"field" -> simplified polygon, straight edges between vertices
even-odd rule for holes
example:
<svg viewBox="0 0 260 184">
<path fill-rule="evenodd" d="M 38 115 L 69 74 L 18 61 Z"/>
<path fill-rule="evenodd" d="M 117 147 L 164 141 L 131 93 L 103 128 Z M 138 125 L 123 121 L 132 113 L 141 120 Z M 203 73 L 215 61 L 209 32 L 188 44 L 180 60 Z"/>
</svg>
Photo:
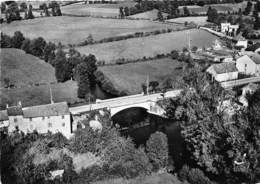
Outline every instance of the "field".
<svg viewBox="0 0 260 184">
<path fill-rule="evenodd" d="M 170 28 L 175 29 L 184 27 L 180 25 L 169 25 L 161 23 L 153 22 L 146 20 L 133 20 L 107 19 L 87 17 L 71 17 L 63 16 L 61 17 L 51 17 L 39 18 L 31 20 L 17 21 L 12 22 L 9 24 L 1 24 L 1 30 L 5 33 L 12 34 L 16 31 L 20 30 L 26 37 L 33 38 L 40 36 L 44 38 L 48 41 L 51 41 L 56 43 L 60 42 L 64 44 L 76 44 L 83 41 L 92 33 L 94 40 L 98 40 L 109 37 L 116 36 L 138 32 L 146 32 Z"/>
<path fill-rule="evenodd" d="M 180 31 L 168 33 L 152 36 L 125 40 L 114 42 L 93 45 L 81 47 L 76 47 L 77 50 L 83 54 L 88 54 L 90 53 L 95 55 L 99 61 L 104 61 L 108 64 L 111 63 L 115 63 L 116 60 L 120 58 L 131 59 L 139 59 L 145 57 L 153 57 L 159 54 L 169 53 L 173 50 L 181 50 L 185 47 L 188 47 L 188 32 L 191 40 L 191 46 L 204 47 L 209 47 L 213 45 L 213 43 L 218 37 L 211 34 L 203 30 L 195 29 L 191 29 L 193 30 Z"/>
<path fill-rule="evenodd" d="M 56 80 L 54 68 L 49 64 L 42 60 L 32 55 L 28 54 L 26 54 L 23 50 L 15 49 L 1 49 L 0 52 L 1 77 L 1 83 L 2 85 L 5 79 L 9 79 L 12 84 L 18 87 L 20 86 L 29 85 L 37 83 L 44 83 L 57 82 Z"/>
<path fill-rule="evenodd" d="M 78 3 L 62 7 L 61 8 L 62 13 L 67 14 L 81 16 L 94 16 L 113 17 L 117 17 L 119 14 L 119 7 L 131 7 L 135 5 L 135 3 L 133 2 L 121 2 L 123 3 L 109 4 L 90 4 Z"/>
<path fill-rule="evenodd" d="M 40 85 L 42 86 L 38 86 L 27 88 L 18 88 L 7 90 L 9 89 L 0 89 L 0 99 L 1 97 L 0 109 L 4 109 L 6 105 L 7 104 L 12 105 L 16 105 L 18 101 L 21 101 L 23 106 L 30 106 L 44 104 L 50 103 L 50 91 L 49 86 L 45 85 Z M 64 83 L 60 83 L 51 85 L 51 86 L 54 102 L 59 102 L 66 101 L 69 103 L 79 102 L 80 101 L 77 97 L 77 89 L 78 87 L 76 82 L 72 81 L 68 81 Z"/>
<path fill-rule="evenodd" d="M 99 69 L 118 91 L 123 91 L 129 94 L 136 94 L 142 92 L 141 84 L 146 82 L 148 74 L 149 76 L 149 81 L 157 81 L 161 83 L 168 78 L 174 78 L 179 75 L 182 70 L 178 68 L 182 65 L 179 62 L 168 58 L 163 58 L 165 59 L 160 59 L 151 61 L 135 63 L 131 63 L 122 65 L 107 66 L 99 67 Z"/>
<path fill-rule="evenodd" d="M 165 21 L 169 22 L 183 24 L 186 22 L 191 23 L 189 22 L 193 22 L 198 25 L 202 25 L 201 26 L 206 24 L 208 23 L 207 20 L 207 16 L 199 16 L 197 17 L 182 17 L 171 19 Z"/>
<path fill-rule="evenodd" d="M 153 10 L 141 13 L 135 14 L 127 17 L 130 17 L 128 18 L 139 19 L 143 19 L 154 20 L 158 19 L 157 13 L 158 15 L 158 10 L 155 9 Z M 167 18 L 168 14 L 166 13 L 162 13 L 163 17 L 166 18 Z"/>
<path fill-rule="evenodd" d="M 246 2 L 241 2 L 243 3 L 226 4 L 216 4 L 206 5 L 202 7 L 200 6 L 195 5 L 193 6 L 187 6 L 191 13 L 200 14 L 206 14 L 208 10 L 209 6 L 210 6 L 218 10 L 219 13 L 228 13 L 228 11 L 233 12 L 238 12 L 240 7 L 243 11 L 244 10 L 246 6 Z M 180 6 L 179 9 L 181 14 L 183 14 L 183 6 Z"/>
</svg>

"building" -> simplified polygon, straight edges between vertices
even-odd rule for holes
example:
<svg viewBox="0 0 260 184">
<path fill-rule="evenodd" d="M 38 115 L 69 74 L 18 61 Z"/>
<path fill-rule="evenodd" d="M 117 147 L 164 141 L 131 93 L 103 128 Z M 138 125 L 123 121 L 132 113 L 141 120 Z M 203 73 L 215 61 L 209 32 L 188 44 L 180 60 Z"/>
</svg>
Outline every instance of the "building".
<svg viewBox="0 0 260 184">
<path fill-rule="evenodd" d="M 1 118 L 3 123 L 8 124 L 8 132 L 12 132 L 17 129 L 25 133 L 29 133 L 35 130 L 39 133 L 43 134 L 50 132 L 55 133 L 60 132 L 67 138 L 71 137 L 72 133 L 72 121 L 68 106 L 66 102 L 59 103 L 55 103 L 43 105 L 27 107 L 22 108 L 21 102 L 17 106 L 7 107 L 6 111 L 1 111 Z M 8 123 L 7 120 L 7 116 L 8 118 Z"/>
<path fill-rule="evenodd" d="M 240 34 L 235 37 L 234 38 L 235 42 L 236 40 L 236 45 L 234 46 L 238 47 L 241 47 L 245 49 L 248 47 L 248 40 L 243 37 L 242 34 Z"/>
<path fill-rule="evenodd" d="M 215 79 L 216 81 L 221 82 L 227 81 L 234 80 L 238 79 L 238 69 L 236 68 L 236 64 L 233 62 L 226 62 L 224 63 L 214 64 L 207 69 L 207 72 L 211 74 Z"/>
<path fill-rule="evenodd" d="M 239 72 L 243 74 L 250 75 L 254 75 L 259 76 L 260 74 L 260 58 L 257 56 L 255 56 L 259 54 L 254 54 L 250 56 L 252 57 L 245 55 L 241 57 L 236 60 L 236 66 Z"/>
<path fill-rule="evenodd" d="M 237 31 L 239 27 L 239 25 L 232 25 L 229 23 L 221 23 L 221 32 L 224 33 L 229 36 L 236 36 Z"/>
</svg>

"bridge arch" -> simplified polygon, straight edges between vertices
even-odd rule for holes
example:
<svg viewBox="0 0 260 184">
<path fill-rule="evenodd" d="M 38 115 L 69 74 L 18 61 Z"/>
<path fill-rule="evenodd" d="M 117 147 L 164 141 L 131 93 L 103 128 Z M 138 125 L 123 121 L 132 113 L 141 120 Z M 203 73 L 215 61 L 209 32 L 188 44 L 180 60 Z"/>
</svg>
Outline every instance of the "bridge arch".
<svg viewBox="0 0 260 184">
<path fill-rule="evenodd" d="M 148 112 L 150 108 L 150 106 L 151 104 L 146 102 L 144 103 L 136 104 L 125 106 L 114 107 L 110 109 L 110 111 L 111 117 L 112 117 L 117 114 L 127 109 L 134 108 L 142 108 L 147 110 Z"/>
</svg>

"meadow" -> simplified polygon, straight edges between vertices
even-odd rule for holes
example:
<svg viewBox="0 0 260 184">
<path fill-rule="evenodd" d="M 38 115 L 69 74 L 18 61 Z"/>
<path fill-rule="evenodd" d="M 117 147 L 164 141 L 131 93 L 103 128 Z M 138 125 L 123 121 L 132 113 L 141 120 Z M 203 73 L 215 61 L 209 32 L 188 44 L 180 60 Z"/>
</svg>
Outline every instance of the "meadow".
<svg viewBox="0 0 260 184">
<path fill-rule="evenodd" d="M 7 49 L 2 48 L 1 51 L 0 55 L 1 77 L 1 84 L 4 84 L 4 80 L 9 79 L 11 83 L 17 87 L 25 86 L 42 83 L 48 83 L 57 82 L 55 75 L 55 71 L 53 67 L 49 64 L 42 60 L 32 55 L 28 54 L 27 54 L 22 50 L 9 48 Z M 3 87 L 5 86 L 0 86 Z"/>
<path fill-rule="evenodd" d="M 90 53 L 95 55 L 99 61 L 103 61 L 107 64 L 115 64 L 117 59 L 123 58 L 131 60 L 145 58 L 154 57 L 160 54 L 170 53 L 173 50 L 181 50 L 185 47 L 188 47 L 188 32 L 191 40 L 191 47 L 196 46 L 201 48 L 206 47 L 204 48 L 212 47 L 213 43 L 218 37 L 207 32 L 203 30 L 195 29 L 190 29 L 192 30 L 179 31 L 168 33 L 151 36 L 131 39 L 113 42 L 86 46 L 80 47 L 76 47 L 76 50 L 83 54 L 90 54 Z"/>
<path fill-rule="evenodd" d="M 93 16 L 112 17 L 118 17 L 119 13 L 119 7 L 131 7 L 135 5 L 137 3 L 133 2 L 124 2 L 113 4 L 85 4 L 84 2 L 82 3 L 78 3 L 69 5 L 62 7 L 61 6 L 61 11 L 65 14 L 80 16 Z"/>
<path fill-rule="evenodd" d="M 49 17 L 39 18 L 31 20 L 15 21 L 8 24 L 1 24 L 1 31 L 10 35 L 11 35 L 16 31 L 20 31 L 27 37 L 31 38 L 35 38 L 40 36 L 44 38 L 48 41 L 51 41 L 56 43 L 60 42 L 64 44 L 77 44 L 85 40 L 91 33 L 95 41 L 110 37 L 117 36 L 139 32 L 147 32 L 156 30 L 169 29 L 167 28 L 174 29 L 182 28 L 184 26 L 173 24 L 166 24 L 157 22 L 153 22 L 146 20 L 136 20 L 114 19 L 107 19 L 87 17 L 75 17 L 64 16 L 60 17 Z"/>
<path fill-rule="evenodd" d="M 141 13 L 136 14 L 129 16 L 128 17 L 128 18 L 137 19 L 141 19 L 154 20 L 158 19 L 158 11 L 157 9 L 153 9 L 155 10 L 148 11 Z M 166 19 L 168 15 L 167 13 L 162 13 L 163 17 Z"/>
<path fill-rule="evenodd" d="M 181 74 L 182 70 L 181 68 L 182 64 L 175 60 L 168 58 L 163 58 L 165 59 L 160 59 L 143 62 L 135 63 L 130 63 L 122 65 L 118 65 L 98 67 L 98 71 L 103 73 L 105 77 L 104 81 L 113 85 L 113 87 L 120 92 L 124 91 L 123 92 L 127 94 L 134 94 L 141 93 L 142 89 L 141 85 L 146 83 L 148 74 L 150 81 L 157 81 L 161 84 L 168 79 L 173 79 L 177 76 Z"/>
<path fill-rule="evenodd" d="M 50 103 L 50 90 L 49 85 L 43 85 L 39 86 L 28 87 L 9 89 L 9 90 L 5 88 L 4 89 L 0 89 L 0 96 L 1 98 L 0 109 L 5 109 L 6 105 L 7 104 L 12 105 L 16 105 L 18 101 L 21 101 L 23 106 L 30 106 L 37 105 L 46 104 Z M 77 98 L 77 92 L 78 86 L 76 82 L 74 81 L 68 81 L 64 83 L 59 83 L 50 85 L 52 90 L 53 98 L 54 102 L 59 102 L 66 101 L 69 103 L 71 103 L 79 102 L 83 101 Z"/>
<path fill-rule="evenodd" d="M 171 19 L 165 21 L 168 22 L 175 23 L 184 24 L 185 22 L 189 23 L 192 22 L 196 24 L 201 26 L 206 24 L 208 23 L 207 20 L 207 16 L 200 16 L 196 17 L 182 17 Z"/>
</svg>

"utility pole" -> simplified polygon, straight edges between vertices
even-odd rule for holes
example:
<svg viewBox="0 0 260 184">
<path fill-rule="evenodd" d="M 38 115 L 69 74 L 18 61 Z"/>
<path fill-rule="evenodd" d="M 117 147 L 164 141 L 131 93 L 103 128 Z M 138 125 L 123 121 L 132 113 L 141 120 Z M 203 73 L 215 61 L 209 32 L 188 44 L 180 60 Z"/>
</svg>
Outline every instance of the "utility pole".
<svg viewBox="0 0 260 184">
<path fill-rule="evenodd" d="M 147 75 L 147 82 L 146 80 L 147 84 L 146 85 L 146 91 L 148 96 L 149 94 L 149 75 Z"/>
<path fill-rule="evenodd" d="M 50 101 L 52 105 L 54 103 L 53 98 L 51 85 L 49 85 L 50 93 Z"/>
</svg>

